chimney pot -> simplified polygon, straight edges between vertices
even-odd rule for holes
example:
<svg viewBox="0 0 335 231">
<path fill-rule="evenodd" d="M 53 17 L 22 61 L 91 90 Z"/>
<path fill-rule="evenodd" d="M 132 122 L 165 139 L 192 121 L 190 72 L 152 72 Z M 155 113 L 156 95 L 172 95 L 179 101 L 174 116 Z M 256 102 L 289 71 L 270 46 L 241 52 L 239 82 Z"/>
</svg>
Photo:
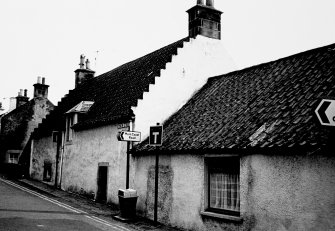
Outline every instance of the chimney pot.
<svg viewBox="0 0 335 231">
<path fill-rule="evenodd" d="M 38 76 L 37 81 L 38 84 L 41 84 L 41 78 L 42 77 Z"/>
<path fill-rule="evenodd" d="M 206 5 L 210 7 L 214 7 L 214 0 L 206 0 Z"/>
<path fill-rule="evenodd" d="M 199 5 L 203 5 L 203 3 L 204 5 L 203 0 L 197 0 L 197 4 Z"/>
<path fill-rule="evenodd" d="M 18 96 L 23 96 L 23 89 L 20 89 Z"/>
<path fill-rule="evenodd" d="M 86 61 L 86 69 L 90 69 L 90 62 L 88 58 Z"/>
<path fill-rule="evenodd" d="M 82 54 L 80 57 L 80 65 L 79 63 L 80 69 L 84 69 L 84 61 L 85 63 L 84 59 L 85 61 L 85 56 Z"/>
<path fill-rule="evenodd" d="M 27 89 L 25 89 L 24 92 L 24 96 L 27 97 Z"/>
<path fill-rule="evenodd" d="M 42 83 L 44 86 L 45 82 L 45 77 L 43 77 L 42 79 Z"/>
</svg>

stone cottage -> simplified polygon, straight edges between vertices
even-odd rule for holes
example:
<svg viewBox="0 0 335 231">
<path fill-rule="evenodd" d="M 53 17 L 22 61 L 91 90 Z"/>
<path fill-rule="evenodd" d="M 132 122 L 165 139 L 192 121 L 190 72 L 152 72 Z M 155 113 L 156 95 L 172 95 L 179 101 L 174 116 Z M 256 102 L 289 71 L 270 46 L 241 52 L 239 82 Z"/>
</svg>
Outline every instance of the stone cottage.
<svg viewBox="0 0 335 231">
<path fill-rule="evenodd" d="M 140 132 L 143 139 L 148 136 L 149 126 L 158 122 L 162 123 L 185 104 L 190 97 L 206 83 L 208 77 L 233 71 L 235 66 L 224 48 L 221 39 L 221 11 L 214 8 L 212 1 L 199 1 L 196 5 L 187 11 L 189 15 L 189 27 L 188 36 L 98 76 L 89 68 L 89 63 L 82 55 L 79 68 L 75 71 L 76 87 L 66 95 L 34 133 L 30 170 L 31 177 L 40 180 L 44 180 L 45 172 L 51 172 L 50 184 L 55 184 L 66 190 L 81 193 L 101 201 L 106 201 L 112 204 L 118 204 L 118 189 L 126 187 L 126 158 L 127 144 L 117 139 L 118 132 L 128 130 Z M 133 180 L 129 186 L 134 186 Z"/>
<path fill-rule="evenodd" d="M 138 213 L 149 218 L 153 217 L 154 204 L 155 154 L 159 154 L 158 221 L 182 228 L 202 231 L 209 230 L 335 230 L 335 164 L 334 127 L 321 125 L 316 112 L 322 113 L 319 106 L 323 99 L 335 100 L 335 43 L 267 63 L 210 78 L 204 87 L 200 90 L 176 113 L 164 123 L 163 144 L 157 147 L 149 146 L 148 140 L 136 145 L 132 151 L 135 165 L 133 169 L 134 187 L 139 192 Z"/>
<path fill-rule="evenodd" d="M 4 163 L 21 164 L 25 166 L 29 166 L 29 157 L 24 157 L 30 154 L 30 136 L 33 131 L 47 114 L 52 110 L 54 106 L 48 99 L 48 85 L 45 84 L 45 78 L 38 77 L 37 82 L 34 86 L 34 97 L 30 101 L 27 95 L 27 90 L 20 90 L 16 99 L 16 108 L 8 113 L 2 116 L 1 121 L 1 131 L 0 135 L 1 139 L 0 146 L 0 152 L 1 162 Z"/>
</svg>

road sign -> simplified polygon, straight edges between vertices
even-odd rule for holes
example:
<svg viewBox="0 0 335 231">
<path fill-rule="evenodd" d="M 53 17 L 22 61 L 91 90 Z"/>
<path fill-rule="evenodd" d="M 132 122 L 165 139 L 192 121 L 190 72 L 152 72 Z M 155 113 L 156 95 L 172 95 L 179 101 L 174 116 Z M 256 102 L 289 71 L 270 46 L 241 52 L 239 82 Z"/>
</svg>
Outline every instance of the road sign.
<svg viewBox="0 0 335 231">
<path fill-rule="evenodd" d="M 149 138 L 149 145 L 157 146 L 161 146 L 162 145 L 163 131 L 163 127 L 162 125 L 158 125 L 156 126 L 152 126 L 150 127 Z"/>
<path fill-rule="evenodd" d="M 132 131 L 119 131 L 117 137 L 119 141 L 129 141 L 140 142 L 141 140 L 141 134 L 140 132 Z"/>
<path fill-rule="evenodd" d="M 315 112 L 321 124 L 322 125 L 331 126 L 335 126 L 335 100 L 333 100 L 323 99 L 316 109 Z"/>
</svg>

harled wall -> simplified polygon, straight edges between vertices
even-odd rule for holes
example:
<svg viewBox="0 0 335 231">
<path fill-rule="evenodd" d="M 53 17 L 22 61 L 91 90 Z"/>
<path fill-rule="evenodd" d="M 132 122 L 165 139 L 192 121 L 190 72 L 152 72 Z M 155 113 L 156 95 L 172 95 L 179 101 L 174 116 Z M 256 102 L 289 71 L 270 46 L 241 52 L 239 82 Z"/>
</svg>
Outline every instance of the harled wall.
<svg viewBox="0 0 335 231">
<path fill-rule="evenodd" d="M 335 178 L 335 157 L 313 155 L 309 156 L 295 155 L 291 156 L 259 155 L 251 155 L 242 157 L 240 162 L 241 202 L 241 220 L 208 216 L 200 215 L 205 207 L 205 194 L 207 189 L 205 185 L 205 169 L 203 155 L 160 155 L 158 221 L 174 226 L 191 230 L 270 230 L 276 231 L 335 230 Z M 136 172 L 134 188 L 140 192 L 137 207 L 139 214 L 153 220 L 154 196 L 154 176 L 155 156 L 136 156 L 134 170 Z"/>
</svg>

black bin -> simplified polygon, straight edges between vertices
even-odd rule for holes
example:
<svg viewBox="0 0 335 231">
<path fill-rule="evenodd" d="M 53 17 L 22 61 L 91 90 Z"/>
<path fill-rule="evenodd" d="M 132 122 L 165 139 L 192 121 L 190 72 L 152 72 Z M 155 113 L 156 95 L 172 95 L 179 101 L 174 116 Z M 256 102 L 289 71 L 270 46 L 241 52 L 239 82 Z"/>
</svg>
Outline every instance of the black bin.
<svg viewBox="0 0 335 231">
<path fill-rule="evenodd" d="M 136 208 L 137 198 L 138 198 L 136 190 L 129 189 L 123 190 L 124 189 L 119 189 L 118 195 L 119 199 L 120 217 L 124 219 L 128 219 L 130 220 L 135 218 L 136 216 Z"/>
</svg>

